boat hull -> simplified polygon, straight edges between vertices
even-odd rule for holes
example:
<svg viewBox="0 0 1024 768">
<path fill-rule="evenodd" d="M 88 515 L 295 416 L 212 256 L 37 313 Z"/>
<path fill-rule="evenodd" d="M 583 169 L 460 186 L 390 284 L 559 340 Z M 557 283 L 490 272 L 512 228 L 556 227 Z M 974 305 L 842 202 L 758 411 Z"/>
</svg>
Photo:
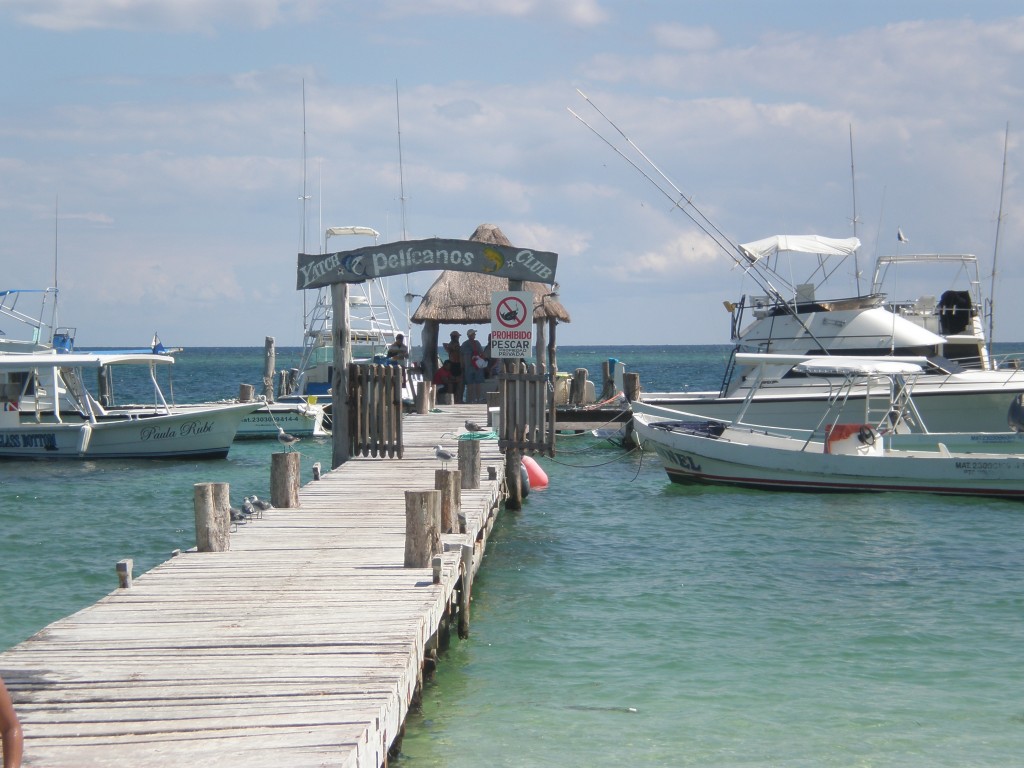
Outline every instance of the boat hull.
<svg viewBox="0 0 1024 768">
<path fill-rule="evenodd" d="M 14 424 L 8 418 L 0 426 L 0 459 L 139 459 L 222 458 L 227 456 L 242 418 L 253 411 L 259 404 L 241 404 L 186 409 L 168 414 L 130 418 L 101 419 L 93 423 L 64 415 L 60 423 L 52 419 Z"/>
<path fill-rule="evenodd" d="M 936 432 L 998 432 L 1007 430 L 1007 412 L 1015 397 L 1024 392 L 1024 371 L 995 371 L 953 376 L 924 376 L 918 379 L 914 389 L 914 400 L 918 410 L 930 430 Z M 842 382 L 812 382 L 796 385 L 763 384 L 753 398 L 744 418 L 748 422 L 794 428 L 811 428 L 818 422 Z M 730 421 L 736 418 L 747 394 L 744 389 L 735 396 L 723 397 L 713 392 L 644 395 L 641 401 L 632 404 L 633 413 L 644 413 L 645 404 L 717 420 Z M 854 387 L 836 419 L 842 421 L 861 421 L 865 410 L 865 396 L 863 388 Z"/>
<path fill-rule="evenodd" d="M 668 429 L 665 422 L 657 422 L 641 415 L 634 418 L 634 429 L 642 442 L 654 448 L 673 482 L 713 484 L 773 490 L 832 492 L 880 492 L 884 491 L 1011 498 L 1024 498 L 1024 457 L 1014 454 L 953 454 L 948 452 L 896 451 L 884 450 L 872 455 L 826 453 L 823 443 L 767 434 L 744 434 L 744 430 L 727 428 L 720 437 L 706 431 L 702 435 L 700 426 L 687 429 Z"/>
</svg>

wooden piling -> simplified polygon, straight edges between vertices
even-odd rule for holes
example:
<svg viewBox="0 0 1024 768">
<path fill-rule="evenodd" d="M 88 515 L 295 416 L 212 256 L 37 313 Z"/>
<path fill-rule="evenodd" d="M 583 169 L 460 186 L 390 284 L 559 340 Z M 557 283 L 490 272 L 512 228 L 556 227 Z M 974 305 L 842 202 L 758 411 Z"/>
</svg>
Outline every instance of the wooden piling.
<svg viewBox="0 0 1024 768">
<path fill-rule="evenodd" d="M 441 492 L 436 490 L 405 492 L 406 508 L 406 533 L 404 563 L 404 567 L 421 568 L 430 567 L 434 556 L 441 553 Z"/>
<path fill-rule="evenodd" d="M 569 400 L 571 404 L 584 404 L 586 401 L 588 374 L 587 368 L 577 368 L 574 373 L 570 387 Z"/>
<path fill-rule="evenodd" d="M 196 546 L 198 552 L 220 552 L 229 550 L 230 512 L 230 491 L 228 483 L 196 483 L 194 487 L 194 508 L 196 528 Z"/>
<path fill-rule="evenodd" d="M 119 588 L 124 589 L 131 588 L 133 577 L 133 559 L 122 559 L 116 563 L 116 572 L 118 576 L 119 584 Z"/>
<path fill-rule="evenodd" d="M 442 533 L 448 533 L 459 532 L 458 518 L 461 511 L 461 472 L 457 470 L 437 469 L 435 473 L 435 489 L 441 492 L 441 508 L 440 517 Z"/>
<path fill-rule="evenodd" d="M 458 446 L 458 466 L 461 473 L 461 489 L 476 489 L 480 487 L 480 473 L 481 469 L 479 440 L 460 440 Z"/>
<path fill-rule="evenodd" d="M 429 382 L 424 380 L 417 383 L 415 397 L 415 403 L 416 413 L 420 415 L 424 415 L 428 413 L 430 409 L 430 390 L 433 385 Z"/>
<path fill-rule="evenodd" d="M 264 370 L 262 379 L 263 387 L 263 395 L 268 402 L 273 402 L 275 398 L 274 391 L 274 373 L 276 365 L 275 338 L 269 336 L 265 338 L 265 349 Z"/>
<path fill-rule="evenodd" d="M 238 398 L 240 403 L 252 402 L 254 399 L 254 394 L 255 390 L 253 385 L 243 383 L 239 385 L 239 396 Z"/>
<path fill-rule="evenodd" d="M 296 452 L 278 452 L 271 455 L 271 504 L 278 508 L 295 508 L 299 507 L 300 467 L 300 455 Z"/>
<path fill-rule="evenodd" d="M 641 392 L 639 373 L 625 373 L 623 377 L 624 394 L 627 400 L 631 402 L 638 400 Z"/>
</svg>

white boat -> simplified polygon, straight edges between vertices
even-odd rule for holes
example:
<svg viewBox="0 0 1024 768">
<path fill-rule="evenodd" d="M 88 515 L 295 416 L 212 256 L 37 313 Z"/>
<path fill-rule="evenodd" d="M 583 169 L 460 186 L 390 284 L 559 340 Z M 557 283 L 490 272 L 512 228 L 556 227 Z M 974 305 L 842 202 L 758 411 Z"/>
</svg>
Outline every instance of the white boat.
<svg viewBox="0 0 1024 768">
<path fill-rule="evenodd" d="M 803 430 L 745 422 L 743 409 L 734 421 L 709 420 L 698 414 L 676 412 L 674 420 L 636 413 L 633 422 L 638 440 L 656 451 L 672 481 L 680 483 L 704 483 L 774 490 L 824 491 L 884 491 L 1024 498 L 1024 455 L 1003 444 L 1000 452 L 982 442 L 972 443 L 970 433 L 929 433 L 913 406 L 913 396 L 904 378 L 918 376 L 922 369 L 916 362 L 888 360 L 850 360 L 837 364 L 834 358 L 811 358 L 795 366 L 806 375 L 845 376 L 850 391 L 854 381 L 888 382 L 886 403 L 876 389 L 882 419 L 849 423 L 833 422 L 834 412 L 827 410 Z M 754 355 L 739 360 L 756 368 L 765 365 Z M 837 393 L 834 405 L 843 399 L 843 392 Z"/>
<path fill-rule="evenodd" d="M 330 288 L 321 288 L 307 305 L 304 321 L 303 348 L 299 367 L 283 393 L 277 398 L 278 402 L 308 401 L 312 398 L 329 409 L 334 363 L 333 307 Z M 371 279 L 350 286 L 349 308 L 350 320 L 349 341 L 353 362 L 363 365 L 387 364 L 386 352 L 398 333 L 407 334 L 396 321 L 397 310 L 388 294 L 387 280 Z M 379 233 L 370 227 L 344 226 L 325 230 L 325 240 L 335 236 L 358 236 L 379 238 Z M 413 403 L 416 384 L 423 378 L 417 369 L 408 368 L 403 389 L 403 401 Z"/>
<path fill-rule="evenodd" d="M 737 363 L 737 355 L 750 352 L 804 355 L 926 357 L 925 367 L 914 389 L 918 408 L 934 429 L 951 432 L 998 431 L 1005 429 L 1004 415 L 1010 402 L 1024 391 L 1024 372 L 1018 364 L 1000 363 L 991 357 L 984 332 L 977 258 L 968 254 L 914 254 L 880 257 L 869 294 L 828 300 L 817 297 L 823 283 L 837 268 L 828 261 L 853 256 L 860 244 L 856 238 L 837 239 L 808 236 L 778 236 L 737 247 L 745 267 L 770 289 L 765 294 L 726 304 L 730 312 L 734 347 L 719 391 L 645 393 L 631 406 L 634 413 L 650 413 L 649 405 L 721 420 L 733 419 L 753 385 L 754 367 Z M 759 373 L 758 390 L 748 414 L 751 419 L 780 426 L 802 427 L 818 415 L 838 384 L 835 380 L 808 377 L 783 363 Z M 904 270 L 897 286 L 920 286 L 904 269 L 926 266 L 944 267 L 962 277 L 962 284 L 906 300 L 890 300 L 885 292 L 897 270 Z M 796 286 L 785 283 L 771 262 L 783 253 L 811 259 L 812 275 Z M 855 389 L 850 396 L 853 401 L 865 397 Z M 753 319 L 744 326 L 747 312 Z"/>
<path fill-rule="evenodd" d="M 173 356 L 131 353 L 125 354 L 73 353 L 58 354 L 54 349 L 43 352 L 0 354 L 0 459 L 57 458 L 91 459 L 100 458 L 221 458 L 227 455 L 242 418 L 257 408 L 259 403 L 174 407 L 167 405 L 155 374 L 156 367 L 173 365 Z M 83 373 L 90 372 L 92 382 L 101 379 L 103 370 L 122 365 L 143 365 L 149 368 L 156 403 L 150 409 L 129 414 L 110 413 L 88 389 Z"/>
</svg>

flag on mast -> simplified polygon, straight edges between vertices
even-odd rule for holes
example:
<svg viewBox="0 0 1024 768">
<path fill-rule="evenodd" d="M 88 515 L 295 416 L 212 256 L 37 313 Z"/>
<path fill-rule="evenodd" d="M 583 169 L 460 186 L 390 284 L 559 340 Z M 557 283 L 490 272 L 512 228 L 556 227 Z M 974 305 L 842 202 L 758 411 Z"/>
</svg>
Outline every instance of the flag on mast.
<svg viewBox="0 0 1024 768">
<path fill-rule="evenodd" d="M 898 242 L 903 243 L 909 242 L 908 238 L 904 234 L 898 226 L 897 237 Z"/>
</svg>

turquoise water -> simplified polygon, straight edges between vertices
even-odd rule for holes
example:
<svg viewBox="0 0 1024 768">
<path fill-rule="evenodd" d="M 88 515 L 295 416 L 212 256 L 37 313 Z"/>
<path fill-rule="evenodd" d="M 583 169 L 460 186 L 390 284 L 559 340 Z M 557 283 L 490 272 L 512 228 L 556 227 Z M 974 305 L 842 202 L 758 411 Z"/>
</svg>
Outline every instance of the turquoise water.
<svg viewBox="0 0 1024 768">
<path fill-rule="evenodd" d="M 422 711 L 410 717 L 399 766 L 1005 766 L 1019 764 L 1024 745 L 1024 507 L 1014 502 L 885 495 L 776 494 L 671 485 L 655 456 L 627 455 L 604 440 L 560 437 L 557 458 L 540 460 L 552 481 L 549 490 L 531 492 L 522 511 L 501 516 L 473 594 L 471 638 L 454 642 L 426 691 Z M 115 588 L 115 560 L 133 556 L 136 575 L 164 559 L 172 549 L 192 546 L 192 483 L 205 480 L 229 481 L 236 496 L 268 492 L 270 443 L 236 443 L 226 461 L 196 463 L 0 464 L 0 648 L 10 645 Z M 594 377 L 607 356 L 623 360 L 648 390 L 717 387 L 726 348 L 560 348 L 560 368 L 589 367 Z M 230 370 L 219 377 L 225 391 L 201 397 L 227 397 L 262 371 L 262 349 L 236 351 Z M 178 396 L 210 379 L 214 353 L 191 349 L 182 355 L 175 385 Z M 304 441 L 304 477 L 312 460 L 329 461 L 329 444 Z"/>
</svg>

